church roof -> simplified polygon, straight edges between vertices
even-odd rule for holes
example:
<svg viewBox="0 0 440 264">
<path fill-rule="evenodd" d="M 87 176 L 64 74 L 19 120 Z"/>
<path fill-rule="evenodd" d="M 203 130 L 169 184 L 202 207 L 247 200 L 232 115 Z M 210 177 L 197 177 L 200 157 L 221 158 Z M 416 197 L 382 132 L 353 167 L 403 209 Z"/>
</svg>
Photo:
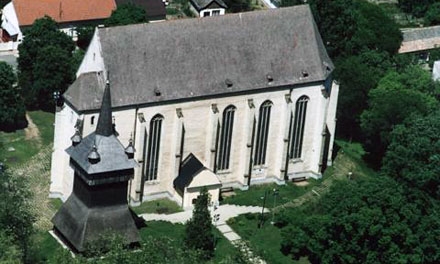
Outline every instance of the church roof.
<svg viewBox="0 0 440 264">
<path fill-rule="evenodd" d="M 206 8 L 207 7 L 212 3 L 216 3 L 220 6 L 224 8 L 227 8 L 227 5 L 221 0 L 191 0 L 191 3 L 193 3 L 194 7 L 199 11 Z"/>
<path fill-rule="evenodd" d="M 191 153 L 184 160 L 181 165 L 178 177 L 173 182 L 174 186 L 179 193 L 183 195 L 185 187 L 193 188 L 216 185 L 222 185 L 215 174 L 204 166 L 196 156 Z"/>
<path fill-rule="evenodd" d="M 293 7 L 235 14 L 198 19 L 190 19 L 176 20 L 159 23 L 141 24 L 98 29 L 98 34 L 105 68 L 110 74 L 110 82 L 112 83 L 113 107 L 119 107 L 160 103 L 179 100 L 190 100 L 248 92 L 273 89 L 322 81 L 326 79 L 333 69 L 333 65 L 327 54 L 308 4 Z M 104 85 L 95 74 L 81 74 L 65 94 L 66 99 L 77 111 L 98 110 Z M 233 85 L 228 85 L 226 80 L 230 80 Z M 269 74 L 274 80 L 268 81 Z M 88 81 L 94 81 L 93 86 Z"/>
</svg>

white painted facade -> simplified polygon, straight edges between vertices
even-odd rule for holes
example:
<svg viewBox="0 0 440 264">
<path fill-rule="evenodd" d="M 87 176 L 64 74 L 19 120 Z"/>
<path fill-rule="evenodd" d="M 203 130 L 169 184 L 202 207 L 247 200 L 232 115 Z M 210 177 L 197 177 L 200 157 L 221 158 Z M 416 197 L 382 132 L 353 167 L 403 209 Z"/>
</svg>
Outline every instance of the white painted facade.
<svg viewBox="0 0 440 264">
<path fill-rule="evenodd" d="M 212 8 L 209 7 L 211 6 L 207 6 L 207 8 L 202 9 L 198 11 L 193 5 L 191 1 L 190 2 L 190 10 L 198 17 L 204 17 L 215 16 L 224 15 L 225 13 L 225 8 L 220 7 L 220 6 Z"/>
<path fill-rule="evenodd" d="M 175 200 L 184 207 L 189 207 L 193 196 L 182 199 L 173 186 L 173 181 L 178 174 L 181 148 L 182 124 L 185 129 L 183 152 L 183 159 L 191 152 L 209 169 L 215 172 L 223 187 L 248 188 L 252 141 L 252 131 L 254 117 L 258 123 L 260 106 L 267 100 L 272 101 L 265 165 L 251 166 L 250 184 L 273 182 L 283 184 L 285 180 L 295 178 L 320 178 L 322 161 L 331 166 L 332 148 L 334 139 L 336 107 L 339 87 L 336 83 L 331 84 L 331 93 L 327 94 L 324 83 L 313 83 L 300 86 L 259 90 L 237 95 L 227 95 L 201 99 L 193 98 L 177 103 L 165 102 L 161 104 L 134 107 L 114 108 L 113 113 L 118 139 L 126 146 L 132 136 L 136 151 L 135 159 L 140 165 L 135 171 L 134 177 L 129 183 L 130 202 L 134 204 L 144 201 L 167 197 Z M 52 158 L 50 196 L 65 199 L 71 194 L 73 182 L 73 172 L 69 165 L 69 157 L 64 150 L 71 145 L 70 138 L 75 132 L 74 127 L 78 119 L 83 121 L 82 136 L 86 136 L 95 130 L 99 112 L 91 112 L 78 113 L 66 103 L 56 114 L 55 125 L 54 152 Z M 229 170 L 216 171 L 214 167 L 217 129 L 217 124 L 222 122 L 223 110 L 231 105 L 236 107 L 233 127 Z M 146 157 L 144 143 L 149 132 L 150 122 L 157 113 L 163 116 L 157 180 L 144 181 L 142 175 Z M 295 105 L 298 99 L 304 95 L 309 98 L 307 107 L 301 158 L 288 159 L 289 130 L 291 115 L 295 113 Z M 97 32 L 76 75 L 91 72 L 100 72 L 105 75 L 106 71 Z M 330 134 L 327 151 L 324 145 L 326 127 Z M 213 191 L 211 195 L 218 195 L 218 189 Z M 327 155 L 327 160 L 321 161 Z"/>
</svg>

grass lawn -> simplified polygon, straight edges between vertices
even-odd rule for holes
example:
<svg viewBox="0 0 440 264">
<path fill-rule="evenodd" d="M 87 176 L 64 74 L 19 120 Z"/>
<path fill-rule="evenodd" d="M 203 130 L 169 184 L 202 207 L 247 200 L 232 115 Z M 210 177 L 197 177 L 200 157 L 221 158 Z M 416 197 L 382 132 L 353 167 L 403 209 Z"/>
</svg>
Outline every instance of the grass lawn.
<svg viewBox="0 0 440 264">
<path fill-rule="evenodd" d="M 59 252 L 64 250 L 58 242 L 46 231 L 38 231 L 34 236 L 34 243 L 38 244 L 39 245 L 33 254 L 33 261 L 36 263 L 55 263 L 53 259 L 56 252 Z"/>
<path fill-rule="evenodd" d="M 172 239 L 176 247 L 182 247 L 183 243 L 183 239 L 185 234 L 185 226 L 182 224 L 173 224 L 168 222 L 162 221 L 149 221 L 145 223 L 148 225 L 140 230 L 141 239 L 143 240 L 153 238 L 160 238 L 167 237 Z M 215 234 L 217 241 L 216 250 L 214 258 L 209 263 L 219 263 L 228 256 L 232 255 L 235 251 L 233 245 L 216 229 L 214 229 Z"/>
<path fill-rule="evenodd" d="M 309 263 L 307 259 L 301 259 L 298 261 L 293 260 L 289 257 L 282 254 L 280 250 L 281 234 L 280 229 L 270 224 L 270 220 L 266 221 L 262 228 L 257 228 L 260 214 L 245 214 L 229 220 L 228 223 L 243 239 L 248 241 L 249 245 L 256 254 L 264 259 L 267 263 L 274 264 L 288 263 L 299 264 L 304 264 Z M 270 217 L 266 214 L 266 218 Z"/>
<path fill-rule="evenodd" d="M 284 185 L 268 184 L 251 186 L 248 191 L 242 191 L 238 189 L 234 190 L 235 194 L 234 196 L 224 198 L 222 204 L 250 205 L 255 206 L 263 206 L 263 198 L 266 192 L 267 192 L 265 208 L 272 208 L 274 205 L 274 201 L 276 206 L 286 203 L 304 194 L 309 191 L 314 187 L 319 186 L 321 182 L 321 180 L 308 179 L 309 184 L 305 186 L 298 186 L 293 183 L 288 182 Z M 275 201 L 273 193 L 273 189 L 277 189 L 279 191 Z"/>
<path fill-rule="evenodd" d="M 0 132 L 0 141 L 6 151 L 0 152 L 0 160 L 10 166 L 21 164 L 29 160 L 33 156 L 38 153 L 41 147 L 50 144 L 53 140 L 53 132 L 54 114 L 41 111 L 36 111 L 32 112 L 27 112 L 37 127 L 39 132 L 37 136 L 33 136 L 28 133 L 24 129 L 9 133 Z M 14 151 L 10 151 L 7 149 L 15 149 Z"/>
<path fill-rule="evenodd" d="M 165 198 L 161 199 L 152 201 L 144 202 L 139 206 L 130 208 L 137 214 L 151 213 L 166 214 L 170 214 L 178 212 L 181 212 L 182 210 L 179 205 L 175 202 Z"/>
</svg>

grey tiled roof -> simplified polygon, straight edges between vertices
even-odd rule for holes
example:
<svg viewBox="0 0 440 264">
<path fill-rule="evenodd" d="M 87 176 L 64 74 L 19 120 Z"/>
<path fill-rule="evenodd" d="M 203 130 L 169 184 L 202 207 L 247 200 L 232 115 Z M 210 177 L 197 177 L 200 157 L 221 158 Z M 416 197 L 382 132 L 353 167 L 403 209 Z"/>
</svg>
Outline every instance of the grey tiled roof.
<svg viewBox="0 0 440 264">
<path fill-rule="evenodd" d="M 403 36 L 403 42 L 410 41 L 427 39 L 434 38 L 439 38 L 440 36 L 440 26 L 434 26 L 432 27 L 419 28 L 409 29 L 404 29 L 402 30 Z"/>
<path fill-rule="evenodd" d="M 221 0 L 190 0 L 193 4 L 195 8 L 199 11 L 205 8 L 209 5 L 214 2 L 218 4 L 220 6 L 224 8 L 227 8 L 227 5 Z"/>
<path fill-rule="evenodd" d="M 142 24 L 98 29 L 105 67 L 110 73 L 110 82 L 112 86 L 112 107 L 119 107 L 179 100 L 192 100 L 197 97 L 207 97 L 269 89 L 279 86 L 288 86 L 325 80 L 333 69 L 333 65 L 326 52 L 310 10 L 307 5 L 293 7 L 235 14 L 198 19 L 187 19 L 148 24 Z M 66 100 L 79 111 L 98 109 L 105 83 L 96 73 L 82 74 L 70 87 L 65 95 Z M 270 84 L 266 77 L 269 73 L 274 78 Z M 226 78 L 234 84 L 229 88 L 225 83 Z M 302 72 L 307 72 L 308 76 L 304 77 Z"/>
<path fill-rule="evenodd" d="M 83 139 L 79 145 L 69 147 L 66 151 L 70 156 L 83 170 L 89 174 L 102 173 L 136 168 L 137 164 L 133 159 L 129 159 L 125 153 L 125 149 L 118 139 L 113 135 L 107 137 L 99 135 L 93 132 Z M 101 160 L 95 164 L 90 163 L 88 159 L 88 155 L 95 144 Z"/>
</svg>

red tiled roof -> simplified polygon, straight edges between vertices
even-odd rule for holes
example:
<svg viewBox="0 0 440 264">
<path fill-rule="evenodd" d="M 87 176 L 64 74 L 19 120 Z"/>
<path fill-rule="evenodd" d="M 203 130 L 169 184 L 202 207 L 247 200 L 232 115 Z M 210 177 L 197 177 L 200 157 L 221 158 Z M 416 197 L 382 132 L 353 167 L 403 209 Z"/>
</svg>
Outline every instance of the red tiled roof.
<svg viewBox="0 0 440 264">
<path fill-rule="evenodd" d="M 13 0 L 13 4 L 15 9 L 20 26 L 24 26 L 31 25 L 37 19 L 48 15 L 56 21 L 60 23 L 64 22 L 68 22 L 88 20 L 105 19 L 111 15 L 112 10 L 116 9 L 116 5 L 114 0 L 37 0 Z"/>
</svg>

